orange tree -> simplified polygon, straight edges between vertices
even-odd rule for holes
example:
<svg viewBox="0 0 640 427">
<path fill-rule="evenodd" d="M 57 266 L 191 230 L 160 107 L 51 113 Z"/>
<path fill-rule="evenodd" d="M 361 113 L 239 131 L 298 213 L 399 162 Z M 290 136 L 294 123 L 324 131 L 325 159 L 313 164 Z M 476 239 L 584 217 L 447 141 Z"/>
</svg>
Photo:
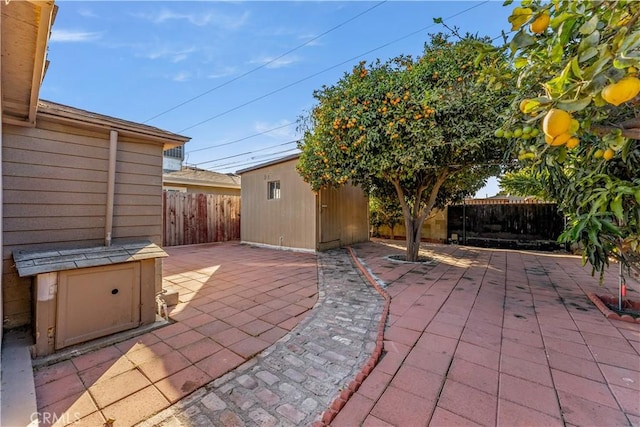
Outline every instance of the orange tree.
<svg viewBox="0 0 640 427">
<path fill-rule="evenodd" d="M 379 61 L 368 65 L 362 62 L 332 86 L 326 86 L 314 92 L 317 104 L 308 115 L 300 120 L 304 134 L 299 146 L 302 152 L 298 164 L 298 171 L 314 190 L 329 186 L 337 186 L 350 182 L 360 185 L 366 190 L 385 187 L 396 196 L 402 210 L 405 225 L 408 262 L 417 260 L 423 223 L 432 209 L 460 199 L 480 189 L 488 177 L 497 174 L 496 166 L 503 157 L 503 142 L 492 135 L 498 115 L 506 106 L 504 89 L 477 84 L 477 75 L 483 63 L 474 61 L 478 54 L 478 38 L 467 36 L 452 44 L 444 35 L 434 35 L 425 46 L 423 56 L 416 58 L 401 56 L 383 63 Z M 500 60 L 492 56 L 483 62 Z"/>
<path fill-rule="evenodd" d="M 516 192 L 542 186 L 542 193 L 557 201 L 570 221 L 560 240 L 580 245 L 584 261 L 602 274 L 612 256 L 630 268 L 638 263 L 640 226 L 640 121 L 638 117 L 640 82 L 637 75 L 640 64 L 640 1 L 576 1 L 554 0 L 547 2 L 526 0 L 513 10 L 509 20 L 515 33 L 510 42 L 497 51 L 511 54 L 511 65 L 517 71 L 519 95 L 513 102 L 502 127 L 496 131 L 496 136 L 508 139 L 513 154 L 525 170 L 509 174 L 500 182 L 503 187 Z M 489 82 L 500 81 L 501 68 L 491 67 L 485 70 L 484 78 Z M 527 178 L 537 182 L 533 186 L 526 182 Z M 490 46 L 486 46 L 486 53 L 496 50 Z"/>
</svg>

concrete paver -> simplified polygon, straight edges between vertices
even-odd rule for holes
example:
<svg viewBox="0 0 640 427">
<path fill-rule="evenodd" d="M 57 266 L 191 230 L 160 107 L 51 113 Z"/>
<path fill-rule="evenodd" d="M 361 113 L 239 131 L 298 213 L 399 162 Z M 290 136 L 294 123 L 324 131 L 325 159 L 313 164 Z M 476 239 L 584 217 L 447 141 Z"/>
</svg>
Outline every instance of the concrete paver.
<svg viewBox="0 0 640 427">
<path fill-rule="evenodd" d="M 354 268 L 348 254 L 341 250 L 318 254 L 319 280 L 319 300 L 315 308 L 292 332 L 256 357 L 197 391 L 195 396 L 173 406 L 144 422 L 139 426 L 212 425 L 220 426 L 235 425 L 287 426 L 308 425 L 319 421 L 323 412 L 361 371 L 375 347 L 378 326 L 384 306 L 384 300 L 373 287 L 366 283 Z"/>
<path fill-rule="evenodd" d="M 221 244 L 203 245 L 167 249 L 171 256 L 164 261 L 164 283 L 179 291 L 179 303 L 171 309 L 170 316 L 174 323 L 117 344 L 108 346 L 34 371 L 37 404 L 43 425 L 64 425 L 77 422 L 81 425 L 101 426 L 107 419 L 114 419 L 114 427 L 129 427 L 149 417 L 238 366 L 278 340 L 299 323 L 317 300 L 317 268 L 315 255 L 253 248 L 234 242 Z"/>
<path fill-rule="evenodd" d="M 86 358 L 63 362 L 35 373 L 39 408 L 76 408 L 86 425 L 112 415 L 116 427 L 142 422 L 144 426 L 195 426 L 226 425 L 269 426 L 310 425 L 330 413 L 332 426 L 552 425 L 640 425 L 640 324 L 607 319 L 586 296 L 589 292 L 612 295 L 617 294 L 617 272 L 607 271 L 602 287 L 577 256 L 425 244 L 423 251 L 437 261 L 431 264 L 409 264 L 390 261 L 387 255 L 404 253 L 402 242 L 374 241 L 353 247 L 362 264 L 391 297 L 384 332 L 384 351 L 374 368 L 367 360 L 380 340 L 378 320 L 387 312 L 382 297 L 360 277 L 344 250 L 320 254 L 314 255 L 243 247 L 236 244 L 220 244 L 219 264 L 193 247 L 180 249 L 185 257 L 167 274 L 184 295 L 174 313 L 179 322 Z M 96 406 L 96 397 L 83 384 L 109 380 L 137 368 L 155 358 L 173 354 L 176 360 L 144 374 L 160 380 L 146 386 L 132 381 L 130 394 L 102 409 Z M 225 271 L 225 264 L 243 256 L 243 268 Z M 313 307 L 316 282 L 320 286 L 319 304 L 310 311 L 300 311 Z M 629 298 L 640 299 L 639 290 L 628 284 Z M 274 276 L 267 273 L 284 264 L 274 288 Z M 221 255 L 229 249 L 231 258 Z"/>
</svg>

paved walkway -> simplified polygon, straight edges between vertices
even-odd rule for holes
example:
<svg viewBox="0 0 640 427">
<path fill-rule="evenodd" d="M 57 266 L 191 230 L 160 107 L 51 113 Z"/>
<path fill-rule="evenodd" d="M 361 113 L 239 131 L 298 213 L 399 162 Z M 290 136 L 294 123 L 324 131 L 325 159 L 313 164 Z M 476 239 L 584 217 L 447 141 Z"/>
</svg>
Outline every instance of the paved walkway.
<svg viewBox="0 0 640 427">
<path fill-rule="evenodd" d="M 128 427 L 146 419 L 245 362 L 283 337 L 302 320 L 317 301 L 317 273 L 316 258 L 313 254 L 278 251 L 250 247 L 234 242 L 219 244 L 166 248 L 171 256 L 164 260 L 164 279 L 167 285 L 179 290 L 180 303 L 171 309 L 170 316 L 175 323 L 123 342 L 113 345 L 34 371 L 37 405 L 42 425 L 63 425 L 102 426 L 107 419 L 114 419 L 114 427 Z"/>
<path fill-rule="evenodd" d="M 83 363 L 73 360 L 65 368 L 37 374 L 39 408 L 65 408 L 69 411 L 83 407 L 77 403 L 89 400 L 83 425 L 97 425 L 107 416 L 115 419 L 114 427 L 130 426 L 145 419 L 144 426 L 255 425 L 309 425 L 324 415 L 334 426 L 563 425 L 567 426 L 640 425 L 640 325 L 606 319 L 585 296 L 587 292 L 615 294 L 618 285 L 615 271 L 608 272 L 601 288 L 578 257 L 425 244 L 425 251 L 438 262 L 428 266 L 389 261 L 385 256 L 404 252 L 400 242 L 372 242 L 355 246 L 355 251 L 371 273 L 384 283 L 391 299 L 384 337 L 384 351 L 377 366 L 363 365 L 376 340 L 383 300 L 355 272 L 344 250 L 319 255 L 320 302 L 304 321 L 302 311 L 278 324 L 277 313 L 292 313 L 315 302 L 316 264 L 314 255 L 258 249 L 232 244 L 218 245 L 214 258 L 195 248 L 181 248 L 185 264 L 168 271 L 174 282 L 192 291 L 176 309 L 178 323 L 155 331 L 152 337 L 125 344 L 104 366 L 86 354 Z M 172 337 L 199 332 L 198 341 L 219 343 L 221 332 L 191 325 L 184 331 L 170 330 L 188 322 L 203 325 L 244 322 L 235 328 L 260 320 L 269 324 L 273 347 L 257 329 L 239 336 L 251 343 L 262 339 L 264 347 L 252 346 L 243 360 L 235 331 L 225 346 L 170 374 L 164 362 L 157 371 L 147 370 L 130 355 L 168 346 L 167 357 L 187 359 L 182 339 L 166 344 Z M 121 363 L 145 378 L 143 389 L 132 392 L 127 381 L 118 380 Z M 85 387 L 66 397 L 48 397 L 75 381 L 77 376 Z M 170 377 L 196 368 L 203 373 L 174 381 Z M 98 399 L 120 399 L 98 410 Z M 640 299 L 637 289 L 629 289 L 629 298 Z M 89 366 L 100 367 L 92 378 Z M 247 356 L 269 347 L 255 358 Z M 235 354 L 236 366 L 227 361 Z M 168 410 L 150 416 L 173 403 Z M 53 374 L 67 370 L 60 378 Z"/>
<path fill-rule="evenodd" d="M 317 306 L 292 332 L 260 355 L 201 389 L 192 396 L 141 424 L 140 426 L 240 426 L 247 425 L 270 426 L 292 426 L 309 425 L 321 420 L 322 413 L 328 408 L 350 381 L 359 374 L 375 348 L 378 327 L 385 301 L 373 287 L 367 284 L 355 269 L 348 254 L 342 249 L 318 255 L 320 297 Z"/>
<path fill-rule="evenodd" d="M 333 421 L 332 426 L 460 426 L 513 426 L 524 425 L 547 426 L 640 426 L 640 325 L 606 319 L 585 296 L 587 292 L 617 294 L 617 278 L 613 271 L 607 273 L 604 288 L 598 286 L 588 267 L 581 267 L 578 257 L 540 253 L 476 249 L 453 246 L 426 245 L 427 252 L 439 261 L 434 267 L 398 264 L 385 259 L 385 255 L 403 250 L 369 242 L 355 249 L 375 275 L 386 282 L 392 298 L 388 326 L 385 332 L 385 355 Z M 636 288 L 628 297 L 640 299 Z"/>
</svg>

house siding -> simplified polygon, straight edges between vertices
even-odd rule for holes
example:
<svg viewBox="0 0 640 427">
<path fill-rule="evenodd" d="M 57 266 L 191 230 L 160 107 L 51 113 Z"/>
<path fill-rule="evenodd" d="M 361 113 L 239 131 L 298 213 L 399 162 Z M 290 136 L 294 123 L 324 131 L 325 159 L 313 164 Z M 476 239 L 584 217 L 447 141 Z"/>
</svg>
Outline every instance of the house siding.
<svg viewBox="0 0 640 427">
<path fill-rule="evenodd" d="M 31 320 L 31 279 L 18 277 L 12 258 L 12 251 L 23 248 L 71 247 L 102 244 L 104 237 L 109 147 L 109 130 L 93 130 L 47 120 L 39 120 L 36 129 L 7 125 L 3 126 L 3 187 L 4 193 L 3 246 L 3 269 L 4 327 L 9 328 L 28 324 Z M 162 145 L 145 143 L 120 135 L 118 142 L 113 229 L 112 238 L 145 238 L 157 244 L 162 244 Z"/>
<path fill-rule="evenodd" d="M 316 197 L 309 186 L 296 171 L 295 167 L 297 159 L 242 173 L 241 208 L 241 241 L 246 242 L 285 247 L 312 250 L 316 250 Z M 268 181 L 280 181 L 280 199 L 267 200 L 267 185 Z"/>
</svg>

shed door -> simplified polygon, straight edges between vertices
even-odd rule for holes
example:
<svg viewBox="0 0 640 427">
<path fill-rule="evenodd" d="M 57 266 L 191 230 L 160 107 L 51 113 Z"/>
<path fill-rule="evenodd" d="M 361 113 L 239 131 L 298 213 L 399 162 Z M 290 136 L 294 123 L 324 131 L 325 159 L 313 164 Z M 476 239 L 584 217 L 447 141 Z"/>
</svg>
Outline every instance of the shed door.
<svg viewBox="0 0 640 427">
<path fill-rule="evenodd" d="M 58 349 L 139 326 L 140 322 L 140 262 L 130 262 L 108 266 L 78 269 L 60 272 L 58 286 L 58 304 L 56 318 L 56 349 Z"/>
<path fill-rule="evenodd" d="M 319 245 L 318 250 L 324 250 L 340 246 L 340 227 L 338 203 L 338 189 L 322 189 L 319 193 L 319 199 L 320 203 L 319 210 Z"/>
</svg>

